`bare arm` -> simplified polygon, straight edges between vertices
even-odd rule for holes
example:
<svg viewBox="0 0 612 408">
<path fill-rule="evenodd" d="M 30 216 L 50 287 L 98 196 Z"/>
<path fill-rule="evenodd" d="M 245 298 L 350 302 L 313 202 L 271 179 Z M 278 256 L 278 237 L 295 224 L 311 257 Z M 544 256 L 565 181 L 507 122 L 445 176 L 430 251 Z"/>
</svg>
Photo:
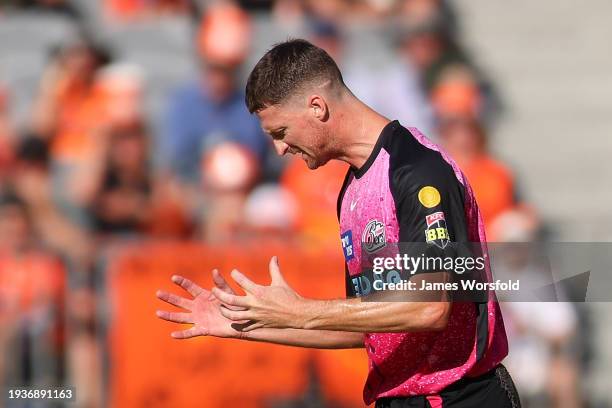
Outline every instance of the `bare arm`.
<svg viewBox="0 0 612 408">
<path fill-rule="evenodd" d="M 364 348 L 364 333 L 342 331 L 322 330 L 296 329 L 288 328 L 284 329 L 266 328 L 260 328 L 251 331 L 243 332 L 243 339 L 278 344 L 301 347 L 323 349 L 337 349 L 360 348 Z"/>
<path fill-rule="evenodd" d="M 269 286 L 256 285 L 238 271 L 232 271 L 231 277 L 246 291 L 245 297 L 223 291 L 218 288 L 213 288 L 213 293 L 223 304 L 220 312 L 231 321 L 251 321 L 255 323 L 243 327 L 245 331 L 263 328 L 288 328 L 314 330 L 334 330 L 354 332 L 401 332 L 442 330 L 446 327 L 451 309 L 451 302 L 442 301 L 444 293 L 439 293 L 439 301 L 417 301 L 371 302 L 356 298 L 352 299 L 322 300 L 305 299 L 298 295 L 285 281 L 274 257 L 269 265 L 273 283 Z M 437 276 L 428 273 L 428 278 L 445 279 L 444 273 Z"/>
<path fill-rule="evenodd" d="M 197 336 L 212 336 L 238 339 L 301 347 L 331 349 L 356 348 L 363 347 L 363 334 L 359 333 L 343 331 L 298 329 L 290 328 L 262 328 L 246 331 L 240 328 L 248 326 L 248 322 L 235 322 L 224 317 L 221 313 L 221 302 L 210 292 L 200 287 L 191 281 L 181 276 L 173 276 L 172 281 L 193 295 L 193 299 L 185 298 L 159 290 L 156 296 L 170 304 L 186 310 L 190 313 L 158 311 L 157 316 L 165 320 L 177 323 L 193 323 L 192 327 L 186 330 L 172 332 L 172 337 L 179 339 L 185 339 Z M 225 293 L 235 294 L 217 270 L 213 270 L 213 277 L 216 287 Z"/>
</svg>

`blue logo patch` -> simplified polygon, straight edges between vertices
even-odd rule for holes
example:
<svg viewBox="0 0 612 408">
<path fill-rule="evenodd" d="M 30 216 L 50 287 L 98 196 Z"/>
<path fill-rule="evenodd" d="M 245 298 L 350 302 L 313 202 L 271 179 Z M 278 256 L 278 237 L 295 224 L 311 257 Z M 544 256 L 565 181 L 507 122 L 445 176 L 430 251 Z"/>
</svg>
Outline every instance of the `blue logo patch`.
<svg viewBox="0 0 612 408">
<path fill-rule="evenodd" d="M 351 230 L 349 230 L 341 234 L 341 240 L 342 248 L 344 253 L 345 259 L 347 262 L 354 258 L 354 254 L 352 238 L 352 234 Z"/>
</svg>

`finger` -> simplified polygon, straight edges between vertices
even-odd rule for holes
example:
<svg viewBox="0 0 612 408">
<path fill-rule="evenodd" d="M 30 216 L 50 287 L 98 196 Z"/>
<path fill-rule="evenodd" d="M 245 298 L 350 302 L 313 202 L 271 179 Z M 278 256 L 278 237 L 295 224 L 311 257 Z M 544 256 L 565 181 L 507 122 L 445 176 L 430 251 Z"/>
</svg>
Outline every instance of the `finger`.
<svg viewBox="0 0 612 408">
<path fill-rule="evenodd" d="M 213 281 L 215 285 L 216 286 L 223 291 L 230 294 L 235 294 L 234 290 L 230 287 L 226 280 L 225 280 L 221 274 L 217 269 L 213 269 L 212 273 Z"/>
<path fill-rule="evenodd" d="M 201 335 L 205 335 L 207 334 L 201 332 L 198 328 L 194 326 L 194 327 L 191 328 L 186 330 L 180 331 L 176 331 L 171 333 L 171 337 L 175 338 L 176 339 L 186 339 Z"/>
<path fill-rule="evenodd" d="M 285 280 L 280 270 L 277 257 L 273 256 L 270 261 L 269 266 L 269 270 L 271 278 L 271 286 L 289 286 Z"/>
<path fill-rule="evenodd" d="M 232 295 L 236 295 L 233 289 L 228 285 L 226 281 L 217 269 L 212 270 L 213 280 L 215 284 L 220 290 L 224 292 Z M 230 309 L 237 310 L 244 310 L 244 308 L 235 306 L 229 306 Z M 211 291 L 214 298 L 214 287 Z"/>
<path fill-rule="evenodd" d="M 155 314 L 161 319 L 177 323 L 194 323 L 192 318 L 192 314 L 188 313 L 170 312 L 158 310 Z"/>
<path fill-rule="evenodd" d="M 246 307 L 250 306 L 249 302 L 245 296 L 239 296 L 227 293 L 216 287 L 212 288 L 212 292 L 217 299 L 218 299 L 224 304 L 241 307 Z"/>
<path fill-rule="evenodd" d="M 174 283 L 180 286 L 184 289 L 194 297 L 196 297 L 201 294 L 204 290 L 199 286 L 190 280 L 186 278 L 179 275 L 173 275 L 171 279 Z"/>
<path fill-rule="evenodd" d="M 158 298 L 172 305 L 185 309 L 190 310 L 191 304 L 191 300 L 163 291 L 159 290 L 156 294 Z"/>
<path fill-rule="evenodd" d="M 220 309 L 220 313 L 225 317 L 230 320 L 235 321 L 245 321 L 252 320 L 252 316 L 253 314 L 249 311 L 238 311 L 229 309 L 221 305 Z"/>
<path fill-rule="evenodd" d="M 234 268 L 230 274 L 233 280 L 242 288 L 249 293 L 254 293 L 258 292 L 258 285 L 253 282 L 240 272 Z"/>
</svg>

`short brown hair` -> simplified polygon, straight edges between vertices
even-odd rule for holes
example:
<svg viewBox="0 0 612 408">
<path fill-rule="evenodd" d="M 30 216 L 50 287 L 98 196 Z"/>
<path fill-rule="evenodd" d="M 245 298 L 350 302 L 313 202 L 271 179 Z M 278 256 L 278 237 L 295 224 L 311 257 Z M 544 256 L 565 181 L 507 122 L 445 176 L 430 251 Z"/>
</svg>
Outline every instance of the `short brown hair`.
<svg viewBox="0 0 612 408">
<path fill-rule="evenodd" d="M 316 80 L 329 80 L 334 83 L 344 85 L 340 70 L 332 58 L 322 49 L 303 39 L 295 39 L 277 44 L 262 57 L 250 73 L 247 83 L 245 101 L 249 111 L 253 113 L 270 106 L 279 104 L 307 84 Z"/>
</svg>

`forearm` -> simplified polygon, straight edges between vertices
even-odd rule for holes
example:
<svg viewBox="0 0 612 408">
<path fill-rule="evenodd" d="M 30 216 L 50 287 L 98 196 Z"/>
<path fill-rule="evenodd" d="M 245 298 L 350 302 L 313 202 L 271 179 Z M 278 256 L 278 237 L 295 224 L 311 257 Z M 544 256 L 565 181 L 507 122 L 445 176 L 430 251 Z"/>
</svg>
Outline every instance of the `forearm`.
<svg viewBox="0 0 612 408">
<path fill-rule="evenodd" d="M 262 328 L 243 333 L 242 339 L 263 342 L 300 347 L 326 349 L 337 349 L 360 348 L 364 347 L 364 337 L 363 333 L 343 331 L 321 330 L 311 330 L 288 328 L 283 329 L 269 328 Z"/>
<path fill-rule="evenodd" d="M 308 301 L 308 306 L 302 309 L 303 318 L 297 321 L 302 321 L 303 327 L 310 330 L 334 330 L 356 332 L 408 332 L 441 330 L 445 328 L 450 312 L 451 304 L 447 302 L 366 302 L 359 299 L 350 299 L 346 300 L 329 300 L 325 301 L 315 300 Z"/>
<path fill-rule="evenodd" d="M 305 306 L 297 310 L 302 314 L 302 319 L 296 319 L 305 329 L 318 329 L 363 332 L 410 332 L 443 330 L 447 324 L 451 309 L 451 303 L 447 301 L 447 293 L 443 291 L 427 291 L 429 292 L 401 293 L 384 293 L 383 297 L 386 301 L 373 301 L 381 298 L 371 298 L 367 301 L 363 298 L 357 298 L 341 300 L 313 300 L 307 301 Z M 419 288 L 422 282 L 445 281 L 449 278 L 445 273 L 433 273 L 428 275 L 416 276 L 411 279 Z"/>
</svg>

